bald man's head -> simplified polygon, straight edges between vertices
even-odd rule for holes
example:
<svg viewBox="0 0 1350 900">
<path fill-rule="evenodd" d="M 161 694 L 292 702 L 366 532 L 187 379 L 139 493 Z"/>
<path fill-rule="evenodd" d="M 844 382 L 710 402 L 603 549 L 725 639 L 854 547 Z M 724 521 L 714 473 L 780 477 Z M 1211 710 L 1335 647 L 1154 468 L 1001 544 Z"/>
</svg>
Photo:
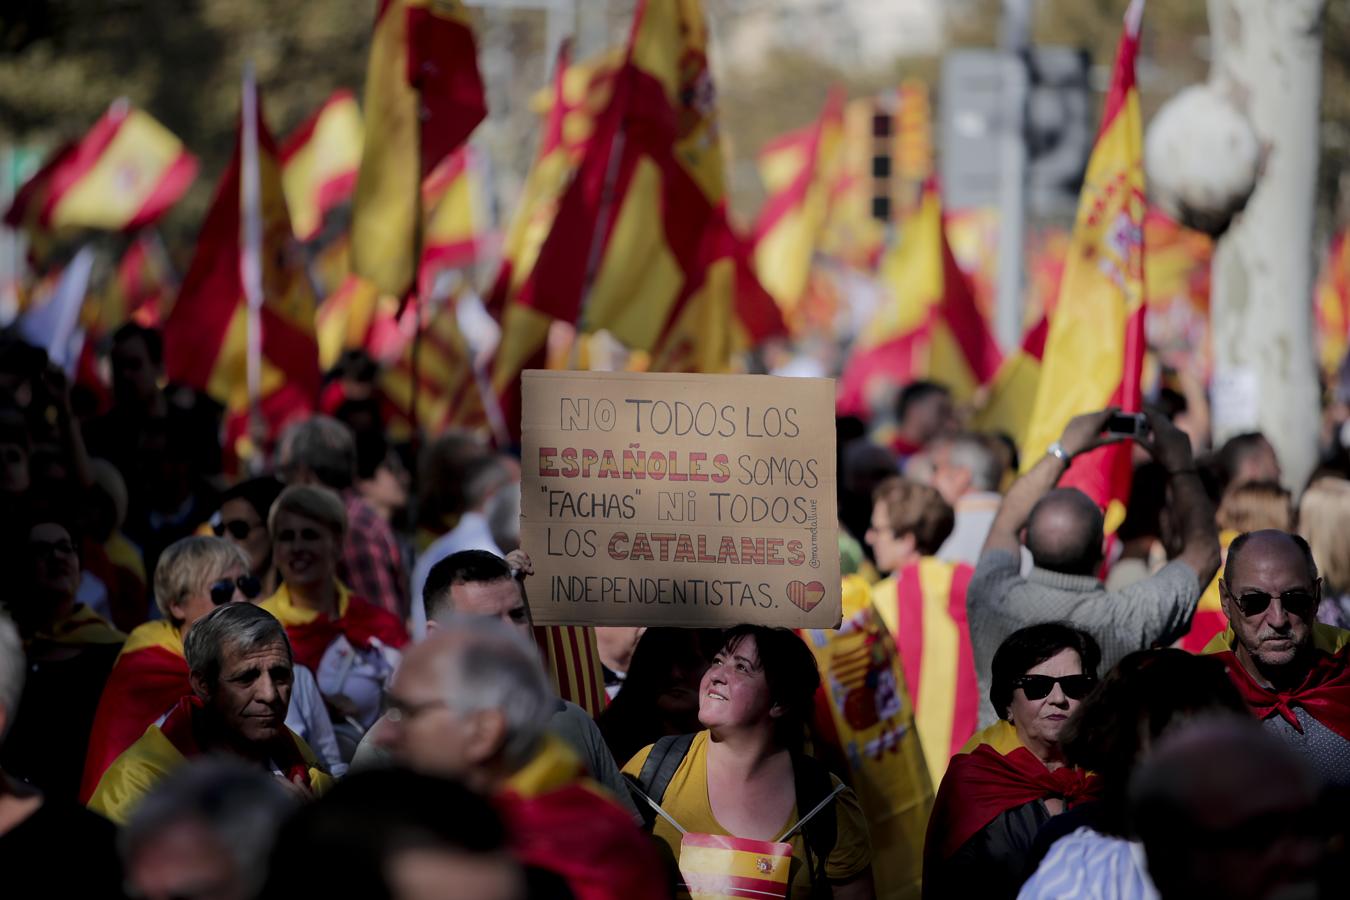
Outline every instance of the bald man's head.
<svg viewBox="0 0 1350 900">
<path fill-rule="evenodd" d="M 1087 495 L 1075 488 L 1059 488 L 1049 492 L 1034 506 L 1028 520 L 1025 543 L 1038 568 L 1069 574 L 1093 575 L 1100 564 L 1104 531 L 1104 519 L 1101 511 Z"/>
</svg>

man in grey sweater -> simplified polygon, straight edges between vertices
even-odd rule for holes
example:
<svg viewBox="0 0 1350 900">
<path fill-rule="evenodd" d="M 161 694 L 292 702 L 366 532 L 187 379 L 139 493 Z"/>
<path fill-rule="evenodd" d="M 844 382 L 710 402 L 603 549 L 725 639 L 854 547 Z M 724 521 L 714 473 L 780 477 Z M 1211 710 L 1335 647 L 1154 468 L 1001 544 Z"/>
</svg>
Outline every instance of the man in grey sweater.
<svg viewBox="0 0 1350 900">
<path fill-rule="evenodd" d="M 1157 573 L 1118 592 L 1108 592 L 1097 576 L 1102 560 L 1104 521 L 1101 510 L 1081 490 L 1054 487 L 1074 457 L 1119 439 L 1102 431 L 1114 409 L 1081 415 L 1069 421 L 1060 440 L 1009 490 L 996 515 L 967 592 L 969 626 L 982 699 L 980 725 L 989 725 L 997 718 L 988 697 L 991 661 L 1000 644 L 1017 629 L 1042 622 L 1062 621 L 1091 633 L 1102 648 L 1102 674 L 1132 651 L 1170 644 L 1187 631 L 1201 594 L 1219 568 L 1220 552 L 1213 510 L 1197 474 L 1188 438 L 1161 415 L 1149 413 L 1150 434 L 1135 439 L 1168 471 L 1170 499 L 1165 512 L 1172 515 L 1181 550 Z M 1025 577 L 1019 573 L 1020 547 L 1024 541 L 1035 565 Z"/>
</svg>

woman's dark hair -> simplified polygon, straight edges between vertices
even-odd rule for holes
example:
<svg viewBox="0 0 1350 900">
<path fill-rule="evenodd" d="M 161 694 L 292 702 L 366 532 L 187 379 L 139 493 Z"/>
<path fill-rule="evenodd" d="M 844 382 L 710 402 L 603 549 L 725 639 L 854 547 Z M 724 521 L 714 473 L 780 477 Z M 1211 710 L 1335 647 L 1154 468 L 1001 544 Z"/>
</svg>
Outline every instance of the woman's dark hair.
<svg viewBox="0 0 1350 900">
<path fill-rule="evenodd" d="M 796 751 L 800 749 L 804 739 L 806 727 L 813 717 L 815 694 L 821 683 L 819 671 L 814 655 L 799 635 L 787 628 L 755 625 L 739 625 L 727 630 L 719 652 L 732 653 L 746 637 L 754 638 L 760 665 L 770 692 L 771 703 L 783 708 L 783 714 L 775 720 L 775 737 L 780 746 Z"/>
<path fill-rule="evenodd" d="M 1197 656 L 1172 647 L 1132 652 L 1105 676 L 1070 719 L 1064 732 L 1063 747 L 1066 758 L 1074 766 L 1095 772 L 1102 780 L 1104 808 L 1100 829 L 1123 835 L 1127 785 L 1132 771 L 1149 747 L 1180 717 L 1208 713 L 1246 714 L 1245 705 L 1220 661 L 1213 657 Z"/>
<path fill-rule="evenodd" d="M 698 687 L 712 654 L 722 645 L 722 634 L 719 630 L 654 627 L 647 629 L 638 642 L 621 689 L 596 720 L 600 732 L 616 761 L 627 761 L 644 747 L 667 735 L 687 733 L 701 729 L 698 719 Z"/>
<path fill-rule="evenodd" d="M 1006 638 L 995 653 L 991 666 L 990 700 L 999 717 L 1007 719 L 1016 681 L 1029 670 L 1066 649 L 1073 649 L 1081 657 L 1083 673 L 1095 676 L 1101 660 L 1101 653 L 1098 643 L 1090 634 L 1060 622 L 1049 622 L 1022 628 Z"/>
</svg>

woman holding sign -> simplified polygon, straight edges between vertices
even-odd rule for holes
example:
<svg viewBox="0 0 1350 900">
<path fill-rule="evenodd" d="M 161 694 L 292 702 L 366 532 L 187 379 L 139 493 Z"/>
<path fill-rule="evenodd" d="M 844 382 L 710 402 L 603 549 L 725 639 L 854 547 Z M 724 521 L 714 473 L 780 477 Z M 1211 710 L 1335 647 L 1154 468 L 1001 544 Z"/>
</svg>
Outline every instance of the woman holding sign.
<svg viewBox="0 0 1350 900">
<path fill-rule="evenodd" d="M 820 678 L 812 652 L 792 630 L 745 624 L 729 630 L 699 686 L 699 720 L 706 729 L 695 734 L 665 738 L 637 753 L 623 770 L 637 785 L 639 807 L 650 811 L 651 828 L 679 865 L 680 897 L 727 893 L 730 889 L 755 890 L 757 896 L 873 898 L 870 845 L 865 820 L 854 793 L 802 750 L 806 722 L 810 719 Z"/>
</svg>

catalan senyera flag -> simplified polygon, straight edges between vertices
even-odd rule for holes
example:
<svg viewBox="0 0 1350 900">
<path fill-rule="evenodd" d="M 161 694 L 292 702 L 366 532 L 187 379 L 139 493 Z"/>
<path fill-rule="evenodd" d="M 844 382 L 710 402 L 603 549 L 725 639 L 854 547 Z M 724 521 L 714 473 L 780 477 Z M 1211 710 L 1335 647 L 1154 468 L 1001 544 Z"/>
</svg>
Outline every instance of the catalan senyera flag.
<svg viewBox="0 0 1350 900">
<path fill-rule="evenodd" d="M 376 348 L 375 356 L 384 363 L 378 385 L 383 403 L 386 423 L 392 435 L 400 439 L 410 437 L 417 429 L 434 434 L 448 427 L 479 429 L 487 425 L 479 383 L 475 375 L 471 350 L 459 329 L 453 297 L 441 304 L 430 304 L 419 297 L 410 300 L 396 320 L 397 338 L 390 346 Z M 416 409 L 413 408 L 414 388 L 413 335 L 420 324 L 421 332 L 416 363 Z M 384 297 L 379 315 L 393 317 L 397 312 L 397 303 L 392 297 Z"/>
<path fill-rule="evenodd" d="M 1041 365 L 1049 323 L 1043 316 L 1025 335 L 1019 349 L 1006 358 L 990 385 L 984 403 L 974 414 L 972 424 L 979 432 L 1007 434 L 1019 448 L 1023 446 L 1030 424 L 1041 374 Z"/>
<path fill-rule="evenodd" d="M 308 241 L 318 234 L 329 211 L 350 197 L 355 188 L 364 137 L 360 110 L 355 97 L 349 90 L 335 91 L 316 112 L 293 132 L 281 146 L 283 183 L 295 233 L 300 240 Z"/>
<path fill-rule="evenodd" d="M 353 270 L 374 282 L 381 292 L 401 297 L 414 287 L 419 265 L 423 223 L 421 183 L 439 163 L 461 145 L 486 114 L 483 86 L 477 66 L 475 41 L 465 8 L 459 0 L 380 0 L 373 29 L 365 92 L 366 131 L 354 202 L 351 230 Z"/>
<path fill-rule="evenodd" d="M 866 816 L 873 852 L 873 870 L 879 898 L 907 898 L 918 897 L 925 832 L 935 792 L 915 725 L 915 711 L 896 644 L 874 605 L 871 586 L 861 576 L 845 576 L 842 585 L 842 622 L 839 630 L 809 630 L 802 632 L 819 665 L 823 685 L 817 695 L 815 722 L 823 744 L 817 750 L 842 775 L 845 771 Z"/>
<path fill-rule="evenodd" d="M 84 228 L 113 231 L 130 231 L 153 223 L 184 194 L 197 174 L 198 162 L 176 137 L 150 115 L 118 99 L 81 140 L 64 146 L 19 190 L 4 219 L 7 225 L 41 231 L 71 228 Z"/>
<path fill-rule="evenodd" d="M 1315 318 L 1319 341 L 1320 359 L 1323 372 L 1331 375 L 1336 372 L 1350 349 L 1350 238 L 1350 231 L 1342 230 L 1333 241 L 1316 287 Z"/>
<path fill-rule="evenodd" d="M 980 699 L 966 613 L 966 590 L 973 572 L 971 566 L 925 557 L 872 587 L 872 604 L 894 638 L 914 705 L 915 721 L 933 785 L 940 783 L 948 761 L 977 730 Z"/>
<path fill-rule="evenodd" d="M 790 318 L 806 289 L 813 256 L 825 225 L 831 192 L 840 161 L 844 121 L 842 92 L 833 89 L 819 119 L 808 128 L 788 134 L 767 146 L 760 156 L 761 175 L 770 194 L 755 225 L 755 263 L 760 279 Z"/>
<path fill-rule="evenodd" d="M 444 270 L 464 268 L 477 260 L 487 228 L 480 158 L 467 144 L 446 157 L 423 181 L 424 236 L 419 278 L 419 293 L 424 296 L 431 296 L 436 275 Z"/>
<path fill-rule="evenodd" d="M 169 378 L 205 391 L 227 408 L 227 436 L 244 434 L 251 403 L 248 367 L 249 306 L 244 284 L 245 240 L 244 120 L 241 112 L 241 125 L 234 156 L 223 177 L 200 233 L 193 261 L 164 327 L 166 373 Z M 259 311 L 261 368 L 258 401 L 270 437 L 277 435 L 289 420 L 312 409 L 319 391 L 318 353 L 315 332 L 315 300 L 289 220 L 276 148 L 258 101 L 256 115 L 260 250 L 262 301 Z"/>
<path fill-rule="evenodd" d="M 1134 74 L 1143 1 L 1133 0 L 1128 10 L 1101 127 L 1088 165 L 1058 302 L 1049 323 L 1036 404 L 1021 456 L 1024 472 L 1037 462 L 1073 416 L 1113 405 L 1130 412 L 1140 410 L 1140 382 L 1145 344 L 1144 261 L 1143 228 L 1145 208 L 1141 118 Z M 1131 444 L 1124 442 L 1097 449 L 1075 460 L 1059 484 L 1080 488 L 1106 510 L 1108 531 L 1113 531 L 1123 517 L 1131 480 Z"/>
<path fill-rule="evenodd" d="M 544 659 L 545 667 L 559 696 L 578 705 L 593 717 L 598 716 L 608 703 L 596 636 L 593 628 L 582 626 L 550 626 L 534 626 L 534 637 Z"/>
</svg>

